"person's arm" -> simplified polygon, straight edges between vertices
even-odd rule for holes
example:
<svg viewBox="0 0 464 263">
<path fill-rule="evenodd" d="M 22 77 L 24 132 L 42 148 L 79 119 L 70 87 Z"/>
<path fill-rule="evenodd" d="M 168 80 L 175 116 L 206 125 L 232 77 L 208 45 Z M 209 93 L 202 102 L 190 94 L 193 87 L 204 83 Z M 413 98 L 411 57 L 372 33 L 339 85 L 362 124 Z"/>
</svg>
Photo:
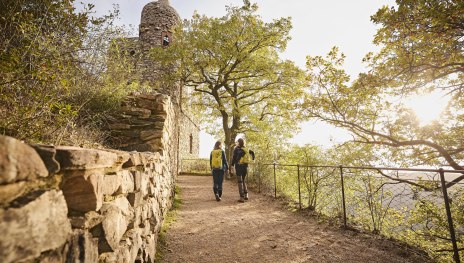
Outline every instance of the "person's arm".
<svg viewBox="0 0 464 263">
<path fill-rule="evenodd" d="M 212 171 L 212 151 L 210 154 L 210 168 Z"/>
<path fill-rule="evenodd" d="M 226 152 L 222 151 L 222 159 L 223 165 L 226 171 L 228 168 L 228 164 L 226 158 L 225 153 Z"/>
<path fill-rule="evenodd" d="M 235 147 L 237 148 L 234 148 L 232 159 L 231 164 L 230 164 L 232 168 L 237 162 L 237 149 L 239 148 Z"/>
<path fill-rule="evenodd" d="M 251 155 L 253 160 L 255 160 L 255 155 L 254 151 L 250 150 L 249 151 L 250 155 Z"/>
</svg>

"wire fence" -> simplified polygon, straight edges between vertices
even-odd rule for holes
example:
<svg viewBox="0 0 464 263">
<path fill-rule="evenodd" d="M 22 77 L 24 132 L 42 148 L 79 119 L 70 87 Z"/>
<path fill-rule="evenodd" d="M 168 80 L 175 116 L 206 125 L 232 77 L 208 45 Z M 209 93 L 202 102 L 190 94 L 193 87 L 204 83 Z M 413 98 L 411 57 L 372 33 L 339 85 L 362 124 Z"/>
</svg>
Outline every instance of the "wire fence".
<svg viewBox="0 0 464 263">
<path fill-rule="evenodd" d="M 437 262 L 461 262 L 464 256 L 464 183 L 452 181 L 464 174 L 462 170 L 424 169 L 414 169 L 379 167 L 320 166 L 294 165 L 272 163 L 264 164 L 250 164 L 247 178 L 248 184 L 259 192 L 281 198 L 286 198 L 299 209 L 312 211 L 347 228 L 360 229 L 401 241 L 425 251 Z M 182 161 L 182 172 L 209 172 L 209 160 L 203 159 Z"/>
</svg>

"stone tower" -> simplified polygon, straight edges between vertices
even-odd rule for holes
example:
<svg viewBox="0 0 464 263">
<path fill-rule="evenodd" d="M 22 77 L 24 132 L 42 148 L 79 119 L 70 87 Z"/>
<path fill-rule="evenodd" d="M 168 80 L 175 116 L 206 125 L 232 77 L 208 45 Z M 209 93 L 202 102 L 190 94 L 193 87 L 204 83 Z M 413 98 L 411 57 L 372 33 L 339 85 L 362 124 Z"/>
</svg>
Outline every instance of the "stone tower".
<svg viewBox="0 0 464 263">
<path fill-rule="evenodd" d="M 142 55 L 141 77 L 143 82 L 147 82 L 152 85 L 158 84 L 157 88 L 160 92 L 171 96 L 174 102 L 179 103 L 180 91 L 180 87 L 168 87 L 160 85 L 159 76 L 167 70 L 172 70 L 172 68 L 163 68 L 149 57 L 149 52 L 151 48 L 162 46 L 163 47 L 168 47 L 172 42 L 173 38 L 172 33 L 172 29 L 176 24 L 180 22 L 180 17 L 175 9 L 170 5 L 169 0 L 160 0 L 155 2 L 151 2 L 145 5 L 141 14 L 141 22 L 139 28 L 139 44 L 141 49 Z"/>
<path fill-rule="evenodd" d="M 151 94 L 147 95 L 131 96 L 123 103 L 127 110 L 125 122 L 118 122 L 113 125 L 112 134 L 116 145 L 121 149 L 128 150 L 155 151 L 160 147 L 156 144 L 161 140 L 154 135 L 159 134 L 156 129 L 171 125 L 174 132 L 169 136 L 172 145 L 175 140 L 180 159 L 191 158 L 198 158 L 199 152 L 199 138 L 200 128 L 189 106 L 189 97 L 190 93 L 186 92 L 188 87 L 163 83 L 162 76 L 168 72 L 176 69 L 174 65 L 175 61 L 169 66 L 163 66 L 150 56 L 150 49 L 159 47 L 168 48 L 174 39 L 172 28 L 182 21 L 179 15 L 167 0 L 158 0 L 146 4 L 142 10 L 138 37 L 118 39 L 111 53 L 117 58 L 122 56 L 130 62 L 134 69 L 133 80 L 142 82 L 150 87 Z M 162 103 L 167 96 L 172 104 L 172 119 L 161 125 L 158 121 L 166 118 L 162 116 L 155 116 L 159 109 L 165 109 L 168 103 Z M 170 151 L 169 155 L 171 160 L 178 160 L 176 153 Z M 149 112 L 155 114 L 154 116 L 145 115 Z M 137 115 L 141 119 L 136 119 Z M 166 138 L 160 138 L 166 141 Z"/>
<path fill-rule="evenodd" d="M 147 45 L 147 47 L 161 46 L 168 46 L 171 40 L 171 29 L 180 21 L 180 17 L 177 12 L 174 8 L 169 5 L 169 0 L 160 0 L 156 2 L 151 2 L 144 6 L 141 15 L 141 22 L 139 28 L 139 37 L 140 41 Z"/>
</svg>

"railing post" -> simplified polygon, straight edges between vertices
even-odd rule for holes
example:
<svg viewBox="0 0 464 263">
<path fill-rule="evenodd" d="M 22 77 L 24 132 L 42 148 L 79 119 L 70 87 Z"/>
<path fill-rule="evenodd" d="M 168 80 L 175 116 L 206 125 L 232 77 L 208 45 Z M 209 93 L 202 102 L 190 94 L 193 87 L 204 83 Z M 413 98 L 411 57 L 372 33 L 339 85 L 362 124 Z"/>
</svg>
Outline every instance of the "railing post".
<svg viewBox="0 0 464 263">
<path fill-rule="evenodd" d="M 274 196 L 276 199 L 277 195 L 277 191 L 276 178 L 276 163 L 274 160 L 273 166 L 274 182 Z"/>
<path fill-rule="evenodd" d="M 299 207 L 300 211 L 302 209 L 301 194 L 300 176 L 300 168 L 299 164 L 297 164 L 297 168 L 298 180 L 298 187 L 299 203 Z"/>
<path fill-rule="evenodd" d="M 455 262 L 460 263 L 460 259 L 459 252 L 456 239 L 454 226 L 453 224 L 451 211 L 449 201 L 446 185 L 444 174 L 444 172 L 442 168 L 439 169 L 439 170 L 441 182 L 442 190 L 447 216 L 449 226 L 449 230 L 452 243 L 453 247 L 454 255 L 453 255 Z"/>
<path fill-rule="evenodd" d="M 340 170 L 342 194 L 342 203 L 343 213 L 344 227 L 347 228 L 346 208 L 345 197 L 344 184 L 343 167 L 341 164 L 339 167 Z"/>
</svg>

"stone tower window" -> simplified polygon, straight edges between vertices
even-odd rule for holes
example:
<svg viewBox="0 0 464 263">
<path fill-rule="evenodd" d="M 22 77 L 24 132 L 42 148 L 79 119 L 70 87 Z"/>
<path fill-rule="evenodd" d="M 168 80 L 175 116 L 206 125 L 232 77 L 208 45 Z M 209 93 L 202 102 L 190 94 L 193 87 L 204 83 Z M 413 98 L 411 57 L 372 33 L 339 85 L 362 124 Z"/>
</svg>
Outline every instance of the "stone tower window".
<svg viewBox="0 0 464 263">
<path fill-rule="evenodd" d="M 162 34 L 162 46 L 165 47 L 169 46 L 172 41 L 172 36 L 171 32 L 169 32 L 163 31 Z"/>
<path fill-rule="evenodd" d="M 193 154 L 193 136 L 191 133 L 189 139 L 189 150 L 190 154 Z"/>
</svg>

